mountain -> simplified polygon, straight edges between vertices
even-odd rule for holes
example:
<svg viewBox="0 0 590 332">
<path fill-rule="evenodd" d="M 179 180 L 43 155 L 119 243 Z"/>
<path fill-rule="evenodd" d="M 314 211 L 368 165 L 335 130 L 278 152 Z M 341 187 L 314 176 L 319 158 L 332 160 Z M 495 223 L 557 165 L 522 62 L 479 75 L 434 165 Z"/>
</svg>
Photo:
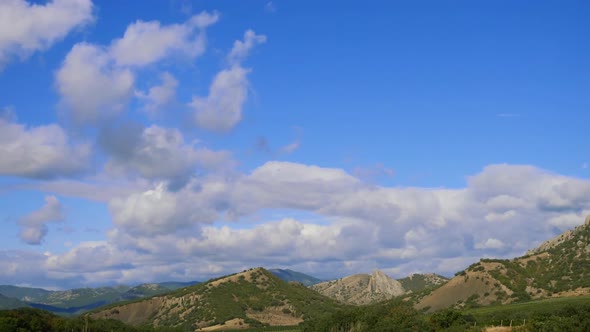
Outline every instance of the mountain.
<svg viewBox="0 0 590 332">
<path fill-rule="evenodd" d="M 23 302 L 25 305 L 59 314 L 66 315 L 78 314 L 109 304 L 117 302 L 143 298 L 161 294 L 194 284 L 195 282 L 184 283 L 180 282 L 166 282 L 158 284 L 143 284 L 133 287 L 123 286 L 91 288 L 82 288 L 60 291 L 51 291 L 39 288 L 20 287 L 7 285 L 0 285 L 0 295 Z"/>
<path fill-rule="evenodd" d="M 166 281 L 168 282 L 164 282 L 158 283 L 158 285 L 168 289 L 171 290 L 175 290 L 186 287 L 192 286 L 201 283 L 198 281 L 182 282 L 170 281 Z"/>
<path fill-rule="evenodd" d="M 267 271 L 269 271 L 278 277 L 285 281 L 290 282 L 290 281 L 302 283 L 303 285 L 308 286 L 314 285 L 323 281 L 319 279 L 296 271 L 288 269 L 271 269 Z"/>
<path fill-rule="evenodd" d="M 431 274 L 413 274 L 407 277 L 398 280 L 401 284 L 404 289 L 408 291 L 415 292 L 420 292 L 429 289 L 433 289 L 443 285 L 450 280 L 443 276 L 435 274 L 429 273 Z"/>
<path fill-rule="evenodd" d="M 0 295 L 0 310 L 14 309 L 17 308 L 26 307 L 29 306 L 25 303 L 17 299 L 5 296 L 1 294 Z"/>
<path fill-rule="evenodd" d="M 0 294 L 1 294 L 7 297 L 14 298 L 24 301 L 30 301 L 35 299 L 42 298 L 46 296 L 52 292 L 50 291 L 39 288 L 21 287 L 9 285 L 0 285 Z"/>
<path fill-rule="evenodd" d="M 502 304 L 553 297 L 584 295 L 590 294 L 590 215 L 583 225 L 577 227 L 541 244 L 538 248 L 528 251 L 526 255 L 511 260 L 493 259 L 483 259 L 460 272 L 452 279 L 444 285 L 422 298 L 417 299 L 416 308 L 421 309 L 435 310 L 453 306 L 460 307 L 496 304 Z"/>
<path fill-rule="evenodd" d="M 343 307 L 334 301 L 317 293 L 298 283 L 287 283 L 263 268 L 255 268 L 175 291 L 167 294 L 120 304 L 114 304 L 91 312 L 91 318 L 116 319 L 132 325 L 174 326 L 190 329 L 206 327 L 217 328 L 240 328 L 260 326 L 264 324 L 275 326 L 296 325 L 308 319 L 315 318 Z"/>
<path fill-rule="evenodd" d="M 400 282 L 391 278 L 379 270 L 375 270 L 372 275 L 366 274 L 359 274 L 317 284 L 309 287 L 321 294 L 334 299 L 343 303 L 359 305 L 368 304 L 390 299 L 397 296 L 404 295 L 406 291 Z"/>
<path fill-rule="evenodd" d="M 114 302 L 131 300 L 136 299 L 158 295 L 169 292 L 172 290 L 159 284 L 151 284 L 142 284 L 132 288 L 128 290 L 119 296 Z"/>
</svg>

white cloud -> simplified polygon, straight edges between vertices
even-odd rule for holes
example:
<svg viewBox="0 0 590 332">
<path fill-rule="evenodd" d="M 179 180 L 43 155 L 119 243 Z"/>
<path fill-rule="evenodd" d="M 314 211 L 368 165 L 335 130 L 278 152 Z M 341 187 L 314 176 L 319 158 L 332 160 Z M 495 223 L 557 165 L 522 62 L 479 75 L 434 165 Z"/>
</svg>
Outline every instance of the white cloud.
<svg viewBox="0 0 590 332">
<path fill-rule="evenodd" d="M 234 272 L 251 266 L 290 267 L 324 277 L 334 277 L 382 268 L 399 277 L 415 272 L 434 272 L 451 274 L 485 256 L 504 258 L 520 255 L 539 243 L 556 235 L 556 228 L 563 230 L 584 222 L 584 216 L 590 212 L 590 181 L 567 177 L 529 166 L 513 165 L 491 165 L 469 178 L 467 186 L 458 189 L 386 187 L 369 185 L 340 169 L 274 161 L 266 163 L 248 174 L 225 177 L 208 176 L 194 178 L 179 191 L 171 191 L 163 186 L 112 199 L 109 205 L 115 227 L 109 234 L 107 243 L 99 250 L 106 263 L 103 269 L 83 264 L 95 258 L 89 249 L 75 251 L 78 246 L 67 253 L 54 259 L 53 278 L 82 276 L 88 282 L 97 282 L 99 274 L 91 271 L 102 271 L 101 277 L 116 283 L 137 278 L 176 276 L 185 280 Z M 126 264 L 116 257 L 125 257 L 134 264 Z M 225 218 L 227 214 L 234 216 L 236 225 Z M 485 218 L 491 215 L 507 218 Z M 11 271 L 23 268 L 16 266 Z"/>
<path fill-rule="evenodd" d="M 265 43 L 268 38 L 264 35 L 258 35 L 252 30 L 247 30 L 244 35 L 244 41 L 236 40 L 228 56 L 229 62 L 233 64 L 239 64 L 250 52 L 256 45 Z"/>
<path fill-rule="evenodd" d="M 237 125 L 242 120 L 242 108 L 247 99 L 249 83 L 246 76 L 250 70 L 235 66 L 230 69 L 223 70 L 216 75 L 210 87 L 208 96 L 204 98 L 202 97 L 194 97 L 190 105 L 195 111 L 195 119 L 198 126 L 209 130 L 218 131 L 228 131 Z"/>
<path fill-rule="evenodd" d="M 228 56 L 228 60 L 232 65 L 229 69 L 225 69 L 219 72 L 215 77 L 209 89 L 209 93 L 207 97 L 202 97 L 194 96 L 190 105 L 194 110 L 195 122 L 199 127 L 215 131 L 228 131 L 237 125 L 242 120 L 242 110 L 244 105 L 247 100 L 249 83 L 246 75 L 252 70 L 241 67 L 240 63 L 247 55 L 256 44 L 264 43 L 267 38 L 263 35 L 257 35 L 251 30 L 247 30 L 244 36 L 244 41 L 236 41 Z"/>
<path fill-rule="evenodd" d="M 2 0 L 0 4 L 0 67 L 9 61 L 12 56 L 26 57 L 35 52 L 48 49 L 56 42 L 62 39 L 75 28 L 89 23 L 93 20 L 92 13 L 93 6 L 91 0 L 55 0 L 42 4 L 34 4 L 24 0 Z"/>
<path fill-rule="evenodd" d="M 176 93 L 176 89 L 178 85 L 178 81 L 170 73 L 166 72 L 161 75 L 162 80 L 162 84 L 151 87 L 147 93 L 144 93 L 140 91 L 136 91 L 135 95 L 145 103 L 144 109 L 149 114 L 153 116 L 164 107 L 168 105 L 174 100 Z"/>
<path fill-rule="evenodd" d="M 18 176 L 36 178 L 50 178 L 78 174 L 88 169 L 91 150 L 90 146 L 86 144 L 71 144 L 70 139 L 60 127 L 54 124 L 43 126 L 27 128 L 23 125 L 8 122 L 0 119 L 0 165 L 0 175 Z"/>
<path fill-rule="evenodd" d="M 202 54 L 205 50 L 206 44 L 205 35 L 203 29 L 217 22 L 219 16 L 215 13 L 211 14 L 206 11 L 192 17 L 183 24 L 174 24 L 162 26 L 159 21 L 152 21 L 148 22 L 138 21 L 128 26 L 122 38 L 113 41 L 110 48 L 110 54 L 118 66 L 145 66 L 161 60 L 173 54 L 183 55 L 192 58 Z"/>
<path fill-rule="evenodd" d="M 182 134 L 178 129 L 161 127 L 154 125 L 147 128 L 116 128 L 112 131 L 107 132 L 101 136 L 101 145 L 112 159 L 107 163 L 107 169 L 112 172 L 136 173 L 145 178 L 157 180 L 167 180 L 178 186 L 183 186 L 198 169 L 206 170 L 212 172 L 231 170 L 235 163 L 230 152 L 226 151 L 214 151 L 203 147 L 197 148 L 185 142 Z"/>
<path fill-rule="evenodd" d="M 139 21 L 130 25 L 122 38 L 114 40 L 108 47 L 85 43 L 79 43 L 73 46 L 56 75 L 56 83 L 61 99 L 61 103 L 66 112 L 78 124 L 95 124 L 118 115 L 125 111 L 129 101 L 134 94 L 135 88 L 135 71 L 141 68 L 161 61 L 168 57 L 178 55 L 193 59 L 205 51 L 206 41 L 203 29 L 217 21 L 218 15 L 204 12 L 194 16 L 182 24 L 161 25 L 158 21 L 143 22 Z M 148 101 L 147 109 L 161 106 L 173 96 L 177 83 L 172 76 L 164 74 L 162 86 L 152 88 L 147 95 L 139 94 L 140 98 Z"/>
<path fill-rule="evenodd" d="M 219 213 L 226 205 L 227 184 L 223 181 L 210 181 L 206 183 L 193 182 L 179 191 L 173 192 L 166 189 L 162 183 L 155 188 L 141 193 L 137 193 L 121 198 L 114 198 L 109 203 L 109 208 L 115 225 L 123 230 L 132 234 L 147 236 L 153 236 L 159 234 L 171 234 L 191 228 L 198 227 L 202 224 L 211 223 L 219 218 Z"/>
<path fill-rule="evenodd" d="M 114 68 L 111 64 L 109 55 L 104 49 L 92 44 L 80 43 L 73 47 L 66 57 L 62 66 L 56 74 L 57 87 L 62 99 L 61 103 L 76 122 L 82 124 L 94 123 L 117 115 L 124 111 L 129 100 L 133 96 L 134 82 L 135 78 L 132 72 L 127 69 Z"/>
<path fill-rule="evenodd" d="M 20 228 L 19 236 L 21 240 L 29 244 L 36 245 L 40 245 L 47 234 L 48 230 L 46 223 L 51 222 L 62 221 L 64 218 L 63 208 L 58 199 L 54 196 L 45 196 L 45 205 L 38 210 L 32 212 L 20 218 L 18 221 Z"/>
<path fill-rule="evenodd" d="M 476 250 L 477 249 L 502 249 L 505 245 L 502 241 L 494 238 L 488 238 L 485 242 L 479 243 L 475 245 Z"/>
</svg>

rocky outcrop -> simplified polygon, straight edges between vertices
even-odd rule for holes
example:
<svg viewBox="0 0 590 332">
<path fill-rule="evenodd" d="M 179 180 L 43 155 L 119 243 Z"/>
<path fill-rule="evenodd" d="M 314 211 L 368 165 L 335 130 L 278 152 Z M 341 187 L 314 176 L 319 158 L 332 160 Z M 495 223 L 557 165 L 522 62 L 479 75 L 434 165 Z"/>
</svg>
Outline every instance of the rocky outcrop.
<svg viewBox="0 0 590 332">
<path fill-rule="evenodd" d="M 329 297 L 341 302 L 349 304 L 361 305 L 373 303 L 393 298 L 405 294 L 406 292 L 401 283 L 396 280 L 391 278 L 381 271 L 375 270 L 371 275 L 367 274 L 358 274 L 331 281 L 325 282 L 310 287 L 321 294 Z"/>
</svg>

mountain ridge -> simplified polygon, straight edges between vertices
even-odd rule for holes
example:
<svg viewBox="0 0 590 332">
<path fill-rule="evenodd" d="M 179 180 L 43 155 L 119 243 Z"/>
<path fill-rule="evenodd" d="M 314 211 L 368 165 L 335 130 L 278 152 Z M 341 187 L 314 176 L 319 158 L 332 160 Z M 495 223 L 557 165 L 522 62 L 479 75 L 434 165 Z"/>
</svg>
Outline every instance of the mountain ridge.
<svg viewBox="0 0 590 332">
<path fill-rule="evenodd" d="M 431 311 L 451 307 L 464 307 L 495 304 L 505 304 L 554 297 L 581 295 L 590 295 L 590 215 L 582 225 L 576 227 L 544 242 L 536 248 L 528 251 L 524 256 L 508 259 L 483 259 L 471 265 L 466 269 L 457 273 L 449 282 L 425 296 L 416 299 L 416 308 Z"/>
</svg>

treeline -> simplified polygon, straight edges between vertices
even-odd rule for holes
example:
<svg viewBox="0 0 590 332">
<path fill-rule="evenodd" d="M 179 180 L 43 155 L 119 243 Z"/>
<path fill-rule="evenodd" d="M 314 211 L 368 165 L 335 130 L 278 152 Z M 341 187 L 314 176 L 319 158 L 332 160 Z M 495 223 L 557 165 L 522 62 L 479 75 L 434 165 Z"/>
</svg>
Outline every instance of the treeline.
<svg viewBox="0 0 590 332">
<path fill-rule="evenodd" d="M 368 306 L 357 307 L 343 310 L 331 315 L 303 323 L 303 332 L 370 332 L 409 331 L 434 331 L 449 330 L 464 331 L 469 329 L 473 325 L 469 318 L 454 310 L 443 311 L 430 316 L 420 313 L 408 304 L 397 301 Z"/>
<path fill-rule="evenodd" d="M 43 310 L 30 308 L 20 308 L 18 309 L 0 311 L 0 332 L 7 332 L 96 332 L 100 331 L 108 332 L 112 331 L 123 332 L 179 332 L 184 330 L 173 328 L 133 327 L 116 320 L 95 320 L 85 316 L 81 316 L 73 318 L 64 318 Z"/>
<path fill-rule="evenodd" d="M 519 318 L 519 322 L 527 322 L 519 326 L 514 325 L 513 331 L 525 332 L 559 332 L 590 331 L 590 305 L 568 305 L 551 312 L 544 310 L 521 312 L 515 307 L 511 313 L 503 312 L 501 316 L 494 314 L 477 315 L 454 309 L 446 309 L 430 314 L 421 313 L 412 308 L 409 304 L 396 301 L 372 306 L 358 307 L 339 311 L 330 315 L 303 323 L 302 327 L 304 332 L 394 332 L 418 331 L 433 332 L 444 331 L 448 332 L 469 331 L 485 331 L 486 326 L 498 326 L 502 318 L 507 326 L 510 320 Z"/>
</svg>

